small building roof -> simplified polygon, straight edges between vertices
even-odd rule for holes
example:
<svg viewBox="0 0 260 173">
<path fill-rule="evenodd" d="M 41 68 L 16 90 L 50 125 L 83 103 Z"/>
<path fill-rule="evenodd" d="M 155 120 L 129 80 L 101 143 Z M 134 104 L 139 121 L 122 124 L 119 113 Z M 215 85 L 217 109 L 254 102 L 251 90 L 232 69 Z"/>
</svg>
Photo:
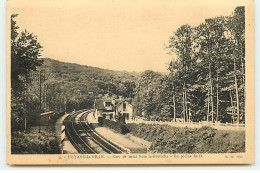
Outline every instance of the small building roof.
<svg viewBox="0 0 260 173">
<path fill-rule="evenodd" d="M 107 101 L 108 102 L 112 102 L 114 100 L 115 101 L 115 105 L 113 106 L 117 106 L 124 102 L 126 102 L 130 105 L 133 106 L 125 99 L 96 99 L 95 102 L 95 108 L 98 109 L 105 109 L 104 104 L 103 103 Z"/>
<path fill-rule="evenodd" d="M 50 112 L 41 113 L 41 116 L 49 115 L 54 113 L 54 111 L 48 111 Z"/>
<path fill-rule="evenodd" d="M 96 99 L 95 102 L 95 108 L 98 109 L 105 109 L 103 102 L 108 101 L 113 101 L 110 99 Z"/>
<path fill-rule="evenodd" d="M 123 100 L 119 101 L 117 104 L 116 102 L 116 107 L 120 105 L 125 102 L 128 103 L 132 108 L 132 105 L 126 100 Z"/>
</svg>

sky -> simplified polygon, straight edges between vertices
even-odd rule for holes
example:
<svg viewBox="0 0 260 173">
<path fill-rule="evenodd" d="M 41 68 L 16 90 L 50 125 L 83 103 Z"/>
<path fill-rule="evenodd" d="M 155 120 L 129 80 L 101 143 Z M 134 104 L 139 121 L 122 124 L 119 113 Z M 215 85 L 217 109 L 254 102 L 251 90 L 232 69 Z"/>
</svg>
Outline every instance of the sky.
<svg viewBox="0 0 260 173">
<path fill-rule="evenodd" d="M 42 57 L 46 57 L 61 61 L 115 70 L 135 71 L 140 72 L 148 69 L 161 72 L 167 72 L 167 64 L 174 56 L 168 55 L 165 46 L 176 29 L 182 25 L 187 24 L 195 26 L 201 23 L 207 18 L 231 15 L 236 6 L 232 2 L 219 0 L 220 3 L 216 4 L 209 0 L 200 1 L 182 0 L 184 1 L 163 0 L 159 1 L 153 0 L 112 0 L 86 1 L 74 0 L 52 1 L 11 0 L 7 5 L 11 7 L 11 13 L 18 13 L 17 24 L 21 30 L 26 29 L 38 36 L 38 40 L 43 47 Z"/>
</svg>

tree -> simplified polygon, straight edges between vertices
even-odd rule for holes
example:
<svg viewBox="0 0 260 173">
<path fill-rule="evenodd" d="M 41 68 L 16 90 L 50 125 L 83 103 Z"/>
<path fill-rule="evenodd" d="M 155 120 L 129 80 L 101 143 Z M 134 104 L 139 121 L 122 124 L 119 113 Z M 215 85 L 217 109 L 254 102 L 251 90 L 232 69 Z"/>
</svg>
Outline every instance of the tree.
<svg viewBox="0 0 260 173">
<path fill-rule="evenodd" d="M 33 34 L 28 32 L 26 29 L 19 34 L 18 31 L 19 27 L 16 25 L 16 21 L 13 19 L 18 16 L 17 14 L 13 14 L 12 16 L 11 14 L 11 77 L 12 81 L 11 82 L 11 86 L 14 92 L 19 92 L 23 91 L 24 87 L 25 79 L 27 79 L 28 75 L 31 70 L 36 70 L 36 67 L 41 65 L 43 63 L 37 58 L 41 56 L 40 52 L 42 51 L 42 47 L 38 41 L 37 40 L 37 36 L 33 35 Z"/>
<path fill-rule="evenodd" d="M 232 93 L 233 88 L 235 91 L 236 107 L 235 111 L 233 111 L 233 115 L 236 111 L 236 121 L 238 125 L 242 119 L 243 122 L 245 119 L 245 111 L 244 113 L 245 105 L 245 52 L 245 8 L 243 7 L 237 7 L 234 12 L 234 14 L 230 17 L 227 25 L 228 29 L 226 33 L 226 38 L 229 39 L 231 47 L 232 47 L 231 57 L 233 60 L 233 69 L 234 70 L 229 73 L 229 77 L 233 77 L 233 81 L 230 82 L 229 87 L 226 88 Z M 231 107 L 233 107 L 233 102 L 232 104 L 231 102 Z M 234 110 L 233 108 L 231 109 Z"/>
<path fill-rule="evenodd" d="M 193 71 L 192 67 L 194 63 L 193 50 L 193 30 L 191 26 L 187 25 L 184 25 L 177 29 L 177 31 L 173 34 L 175 35 L 170 38 L 168 47 L 170 50 L 170 52 L 174 53 L 177 55 L 177 59 L 172 61 L 176 61 L 171 63 L 170 64 L 169 69 L 172 74 L 176 69 L 181 81 L 182 81 L 182 94 L 183 112 L 182 110 L 184 122 L 185 121 L 189 121 L 188 110 L 188 100 L 188 96 L 187 90 L 189 89 L 188 87 L 192 85 L 192 75 Z M 173 95 L 174 101 L 175 99 L 175 95 Z"/>
<path fill-rule="evenodd" d="M 201 67 L 209 67 L 201 72 L 206 74 L 202 75 L 207 79 L 207 90 L 208 90 L 206 102 L 207 102 L 208 111 L 207 116 L 207 121 L 209 118 L 211 115 L 211 121 L 218 121 L 219 115 L 219 94 L 220 80 L 221 74 L 226 74 L 229 68 L 229 63 L 230 61 L 229 56 L 229 52 L 225 50 L 230 50 L 229 44 L 229 40 L 225 38 L 225 32 L 227 29 L 226 25 L 227 17 L 218 17 L 210 19 L 206 19 L 204 24 L 199 25 L 196 29 L 196 43 L 198 46 L 198 50 L 196 55 L 200 61 Z"/>
<path fill-rule="evenodd" d="M 244 23 L 245 25 L 244 7 L 237 7 L 232 16 L 223 16 L 207 19 L 198 26 L 193 28 L 188 25 L 184 25 L 177 29 L 173 36 L 170 37 L 168 49 L 170 54 L 174 54 L 178 57 L 174 59 L 169 63 L 170 78 L 172 81 L 172 91 L 173 117 L 182 113 L 184 121 L 188 121 L 192 119 L 196 121 L 204 120 L 211 121 L 220 121 L 225 122 L 230 121 L 236 121 L 239 125 L 239 121 L 244 121 L 244 108 L 245 94 L 244 90 L 245 86 L 244 82 L 245 78 L 245 48 Z M 232 113 L 232 120 L 229 118 Z"/>
<path fill-rule="evenodd" d="M 26 30 L 19 33 L 19 28 L 16 24 L 15 18 L 19 15 L 14 13 L 11 17 L 11 85 L 12 109 L 11 113 L 12 115 L 12 129 L 17 130 L 21 130 L 22 128 L 21 122 L 23 122 L 24 116 L 28 110 L 26 110 L 26 96 L 25 92 L 29 83 L 29 79 L 28 81 L 30 71 L 35 70 L 38 65 L 39 67 L 42 63 L 38 58 L 42 55 L 40 54 L 42 47 L 37 40 L 36 36 Z"/>
<path fill-rule="evenodd" d="M 172 94 L 171 90 L 171 86 L 169 86 L 170 80 L 169 82 L 168 77 L 156 72 L 150 70 L 146 70 L 141 76 L 137 83 L 136 82 L 135 96 L 133 100 L 134 110 L 136 115 L 139 116 L 143 116 L 148 119 L 159 120 L 165 120 L 167 116 L 169 118 L 168 119 L 173 116 L 169 116 L 168 112 L 172 112 L 172 106 L 171 108 L 172 103 L 171 98 L 170 100 Z"/>
</svg>

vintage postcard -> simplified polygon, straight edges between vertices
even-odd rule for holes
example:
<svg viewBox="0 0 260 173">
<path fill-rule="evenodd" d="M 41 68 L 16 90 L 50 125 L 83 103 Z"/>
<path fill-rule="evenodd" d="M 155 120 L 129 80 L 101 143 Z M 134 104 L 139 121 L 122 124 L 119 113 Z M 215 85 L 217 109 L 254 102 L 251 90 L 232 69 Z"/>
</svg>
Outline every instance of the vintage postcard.
<svg viewBox="0 0 260 173">
<path fill-rule="evenodd" d="M 67 164 L 96 165 L 115 164 L 119 165 L 212 164 L 253 164 L 255 159 L 254 122 L 254 4 L 253 0 L 113 0 L 36 0 L 7 0 L 7 155 L 7 163 L 14 165 L 63 165 Z"/>
</svg>

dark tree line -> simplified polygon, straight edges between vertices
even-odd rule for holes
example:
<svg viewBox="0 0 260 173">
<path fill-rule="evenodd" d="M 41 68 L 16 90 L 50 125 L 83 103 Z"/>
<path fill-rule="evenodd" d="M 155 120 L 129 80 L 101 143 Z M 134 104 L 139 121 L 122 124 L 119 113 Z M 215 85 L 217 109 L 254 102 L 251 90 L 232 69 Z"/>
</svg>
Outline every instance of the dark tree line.
<svg viewBox="0 0 260 173">
<path fill-rule="evenodd" d="M 184 122 L 193 121 L 210 121 L 214 122 L 219 121 L 223 122 L 242 123 L 245 121 L 245 11 L 244 7 L 237 7 L 231 16 L 223 16 L 207 19 L 198 26 L 192 27 L 189 25 L 184 25 L 178 28 L 170 38 L 168 46 L 169 54 L 177 56 L 169 64 L 168 69 L 170 73 L 167 77 L 154 72 L 148 71 L 143 73 L 137 85 L 134 102 L 136 115 L 144 116 L 150 119 L 162 120 L 169 119 L 176 121 L 176 118 L 182 118 Z"/>
</svg>

